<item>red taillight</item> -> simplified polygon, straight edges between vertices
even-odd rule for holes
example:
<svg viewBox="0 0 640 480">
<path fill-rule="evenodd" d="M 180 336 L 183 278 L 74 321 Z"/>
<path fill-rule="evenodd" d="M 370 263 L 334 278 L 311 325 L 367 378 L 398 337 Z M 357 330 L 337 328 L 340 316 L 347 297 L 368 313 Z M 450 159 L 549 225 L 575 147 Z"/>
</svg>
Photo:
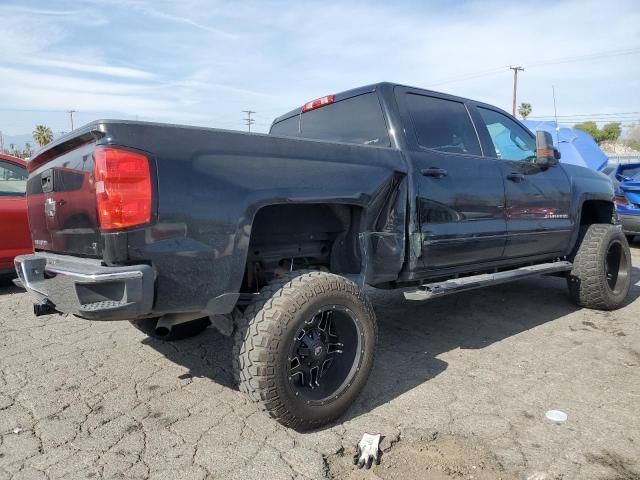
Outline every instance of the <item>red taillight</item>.
<svg viewBox="0 0 640 480">
<path fill-rule="evenodd" d="M 334 103 L 335 99 L 335 95 L 329 95 L 314 100 L 307 103 L 303 105 L 302 110 L 303 113 Z"/>
<path fill-rule="evenodd" d="M 94 169 L 98 219 L 102 230 L 120 229 L 148 223 L 151 217 L 152 194 L 150 170 L 148 158 L 141 154 L 109 147 L 98 147 L 94 153 L 95 163 Z"/>
<path fill-rule="evenodd" d="M 629 205 L 629 203 L 625 196 L 616 196 L 615 198 L 615 202 L 617 205 L 621 205 L 625 206 Z"/>
</svg>

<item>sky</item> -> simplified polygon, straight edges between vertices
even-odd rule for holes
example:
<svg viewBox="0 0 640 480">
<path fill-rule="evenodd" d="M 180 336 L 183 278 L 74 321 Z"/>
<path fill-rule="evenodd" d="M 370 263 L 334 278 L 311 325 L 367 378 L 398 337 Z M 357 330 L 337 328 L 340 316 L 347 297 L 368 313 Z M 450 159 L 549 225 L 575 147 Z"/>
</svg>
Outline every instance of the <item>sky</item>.
<svg viewBox="0 0 640 480">
<path fill-rule="evenodd" d="M 640 119 L 640 0 L 579 1 L 428 1 L 360 2 L 165 0 L 54 1 L 0 0 L 0 130 L 6 135 L 30 134 L 37 123 L 48 125 L 56 133 L 70 130 L 69 110 L 74 110 L 75 127 L 99 118 L 133 119 L 245 130 L 243 110 L 255 110 L 255 131 L 267 132 L 273 118 L 317 97 L 380 81 L 391 81 L 473 98 L 511 110 L 513 72 L 507 67 L 519 65 L 526 69 L 519 74 L 518 100 L 532 104 L 532 118 L 550 117 L 554 114 L 552 85 L 555 89 L 559 119 L 571 123 L 587 119 L 621 121 L 626 125 Z"/>
</svg>

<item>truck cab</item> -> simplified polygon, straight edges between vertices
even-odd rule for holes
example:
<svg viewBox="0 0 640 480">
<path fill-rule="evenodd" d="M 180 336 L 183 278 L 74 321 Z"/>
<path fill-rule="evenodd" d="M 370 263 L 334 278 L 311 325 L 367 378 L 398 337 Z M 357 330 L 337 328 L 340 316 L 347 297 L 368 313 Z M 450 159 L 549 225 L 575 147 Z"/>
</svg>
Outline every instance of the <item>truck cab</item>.
<svg viewBox="0 0 640 480">
<path fill-rule="evenodd" d="M 568 255 L 574 245 L 583 207 L 592 215 L 607 221 L 612 218 L 613 208 L 609 183 L 596 172 L 584 171 L 580 174 L 599 186 L 599 192 L 582 191 L 582 184 L 573 182 L 571 177 L 578 167 L 554 164 L 551 168 L 536 161 L 536 137 L 515 118 L 496 107 L 471 100 L 431 91 L 389 83 L 382 83 L 319 99 L 276 119 L 271 128 L 270 134 L 347 142 L 401 150 L 407 177 L 407 233 L 409 249 L 398 278 L 398 282 L 427 279 L 445 274 L 457 274 L 480 267 L 499 268 Z"/>
</svg>

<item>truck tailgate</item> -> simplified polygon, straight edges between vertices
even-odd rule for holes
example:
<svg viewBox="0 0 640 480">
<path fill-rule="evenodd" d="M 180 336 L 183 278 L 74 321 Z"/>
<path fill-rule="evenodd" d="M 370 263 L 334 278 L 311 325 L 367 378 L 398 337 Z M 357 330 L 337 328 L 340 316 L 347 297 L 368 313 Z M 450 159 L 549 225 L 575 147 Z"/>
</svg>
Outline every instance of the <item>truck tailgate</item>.
<svg viewBox="0 0 640 480">
<path fill-rule="evenodd" d="M 39 250 L 93 257 L 101 257 L 101 245 L 96 206 L 95 184 L 93 175 L 95 142 L 90 138 L 78 146 L 79 139 L 61 144 L 38 155 L 31 164 L 31 171 L 27 185 L 27 205 L 31 232 L 35 250 Z"/>
</svg>

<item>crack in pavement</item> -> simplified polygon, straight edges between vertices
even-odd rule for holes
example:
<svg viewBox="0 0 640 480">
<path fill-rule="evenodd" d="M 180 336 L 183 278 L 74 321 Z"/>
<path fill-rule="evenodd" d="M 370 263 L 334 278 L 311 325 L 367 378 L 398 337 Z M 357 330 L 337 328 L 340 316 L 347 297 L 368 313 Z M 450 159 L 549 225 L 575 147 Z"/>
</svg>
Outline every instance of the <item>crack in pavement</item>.
<svg viewBox="0 0 640 480">
<path fill-rule="evenodd" d="M 588 460 L 612 458 L 631 472 L 639 469 L 640 421 L 634 407 L 639 397 L 640 343 L 638 272 L 635 268 L 630 304 L 615 312 L 582 311 L 568 303 L 562 280 L 554 278 L 533 279 L 419 304 L 404 303 L 401 292 L 368 290 L 379 320 L 380 336 L 376 364 L 366 388 L 348 412 L 335 423 L 307 434 L 286 429 L 273 421 L 232 386 L 231 341 L 210 328 L 196 338 L 168 343 L 147 338 L 126 322 L 89 322 L 68 316 L 32 317 L 29 297 L 0 284 L 0 324 L 5 335 L 0 342 L 0 478 L 221 478 L 316 479 L 332 477 L 330 460 L 351 454 L 363 433 L 382 433 L 385 452 L 393 451 L 405 435 L 428 439 L 433 432 L 474 441 L 495 454 L 501 465 L 521 479 L 540 474 L 549 479 L 606 478 L 611 472 L 607 462 Z M 557 407 L 570 415 L 566 424 L 555 424 L 544 419 L 544 411 Z M 384 468 L 375 471 L 384 478 L 396 478 Z M 634 260 L 640 260 L 640 251 L 633 249 Z"/>
</svg>

